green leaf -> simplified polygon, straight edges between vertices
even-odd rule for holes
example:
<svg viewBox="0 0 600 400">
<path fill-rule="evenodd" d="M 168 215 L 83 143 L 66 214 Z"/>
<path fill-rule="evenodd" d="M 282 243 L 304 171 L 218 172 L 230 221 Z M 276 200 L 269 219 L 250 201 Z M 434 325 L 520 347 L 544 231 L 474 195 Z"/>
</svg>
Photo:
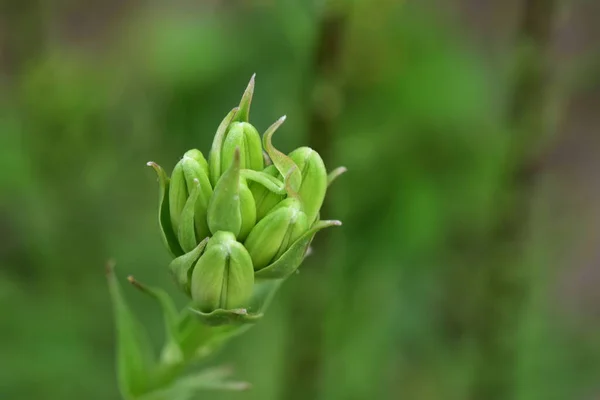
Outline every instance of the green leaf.
<svg viewBox="0 0 600 400">
<path fill-rule="evenodd" d="M 114 273 L 114 264 L 110 263 L 107 266 L 107 279 L 115 315 L 117 334 L 117 370 L 120 391 L 125 399 L 133 399 L 149 390 L 152 384 L 156 364 L 151 346 L 144 329 L 131 311 L 122 295 L 120 286 Z"/>
</svg>

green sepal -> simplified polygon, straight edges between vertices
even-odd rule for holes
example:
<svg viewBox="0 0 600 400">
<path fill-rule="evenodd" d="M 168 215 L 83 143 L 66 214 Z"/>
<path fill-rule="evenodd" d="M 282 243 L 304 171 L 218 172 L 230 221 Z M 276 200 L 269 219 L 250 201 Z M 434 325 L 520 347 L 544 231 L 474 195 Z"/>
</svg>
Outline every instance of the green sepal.
<svg viewBox="0 0 600 400">
<path fill-rule="evenodd" d="M 190 314 L 199 320 L 204 324 L 214 326 L 222 326 L 226 331 L 221 332 L 212 342 L 210 348 L 211 352 L 223 342 L 233 337 L 242 333 L 256 322 L 261 319 L 272 301 L 283 280 L 270 279 L 266 280 L 261 279 L 257 279 L 254 284 L 252 296 L 247 309 L 229 310 L 216 310 L 211 313 L 204 313 L 192 307 L 189 308 Z M 232 325 L 230 330 L 226 325 Z"/>
<path fill-rule="evenodd" d="M 312 239 L 317 232 L 325 228 L 333 226 L 340 226 L 342 223 L 336 220 L 324 220 L 316 223 L 306 232 L 297 239 L 283 255 L 271 264 L 255 272 L 255 279 L 282 279 L 287 277 L 296 271 L 302 262 Z"/>
<path fill-rule="evenodd" d="M 190 150 L 183 155 L 182 165 L 187 187 L 190 194 L 198 183 L 200 187 L 195 205 L 193 216 L 196 240 L 194 242 L 192 247 L 183 250 L 187 252 L 197 245 L 198 241 L 209 235 L 209 231 L 207 221 L 207 214 L 208 204 L 213 193 L 213 190 L 208 175 L 202 163 L 197 159 L 203 155 L 198 151 Z M 195 151 L 200 154 L 194 157 Z"/>
<path fill-rule="evenodd" d="M 159 206 L 158 219 L 162 240 L 172 256 L 177 257 L 185 253 L 180 246 L 175 233 L 172 228 L 172 224 L 170 218 L 169 201 L 170 179 L 162 168 L 157 164 L 153 162 L 149 162 L 146 164 L 154 169 L 158 176 L 160 190 L 159 191 Z"/>
<path fill-rule="evenodd" d="M 178 287 L 186 294 L 191 297 L 191 275 L 195 264 L 200 257 L 208 242 L 209 238 L 207 237 L 200 242 L 193 250 L 178 257 L 171 261 L 168 267 Z"/>
<path fill-rule="evenodd" d="M 342 166 L 340 166 L 328 173 L 327 180 L 327 187 L 329 187 L 338 177 L 347 172 L 347 168 Z"/>
<path fill-rule="evenodd" d="M 122 294 L 120 286 L 114 272 L 114 264 L 109 263 L 106 270 L 109 289 L 115 316 L 117 335 L 117 370 L 119 387 L 122 395 L 126 400 L 133 399 L 149 391 L 154 382 L 154 373 L 156 365 L 152 347 L 145 331 L 127 304 Z"/>
<path fill-rule="evenodd" d="M 245 309 L 235 309 L 229 310 L 221 309 L 217 309 L 207 313 L 195 308 L 190 308 L 190 311 L 205 324 L 213 326 L 228 325 L 232 324 L 234 325 L 253 324 L 263 317 L 263 313 L 251 314 Z"/>
<path fill-rule="evenodd" d="M 215 134 L 209 156 L 208 162 L 210 175 L 209 175 L 212 186 L 215 187 L 221 175 L 221 153 L 224 141 L 228 128 L 239 108 L 235 107 L 227 114 L 220 124 Z"/>
<path fill-rule="evenodd" d="M 178 236 L 179 242 L 185 253 L 192 251 L 197 245 L 196 240 L 195 217 L 196 205 L 200 191 L 200 183 L 196 178 L 194 181 L 194 185 L 183 209 L 180 216 Z"/>
<path fill-rule="evenodd" d="M 180 342 L 188 359 L 195 360 L 203 359 L 222 348 L 230 339 L 243 333 L 253 325 L 265 312 L 283 281 L 284 280 L 256 280 L 253 288 L 253 292 L 247 310 L 251 317 L 246 323 L 238 324 L 226 324 L 218 326 L 210 326 L 206 321 L 207 317 L 199 314 L 194 311 L 194 307 L 187 308 L 188 312 L 184 313 L 183 317 L 179 324 Z M 213 324 L 217 322 L 215 317 Z M 234 318 L 239 322 L 239 318 Z"/>
<path fill-rule="evenodd" d="M 240 191 L 240 151 L 236 148 L 233 161 L 231 165 L 223 174 L 218 181 L 216 185 L 208 206 L 208 211 L 207 218 L 210 231 L 214 234 L 219 231 L 227 231 L 233 233 L 236 237 L 239 235 L 242 224 L 242 220 L 239 191 Z"/>
<path fill-rule="evenodd" d="M 240 241 L 246 240 L 245 239 L 253 227 L 255 226 L 257 218 L 256 207 L 254 199 L 252 193 L 245 182 L 240 182 L 239 194 L 240 198 L 240 206 L 242 221 L 240 232 L 237 239 Z"/>
<path fill-rule="evenodd" d="M 180 219 L 183 209 L 184 208 L 189 195 L 185 175 L 183 169 L 183 164 L 181 159 L 174 167 L 170 177 L 169 194 L 169 213 L 173 232 L 178 233 L 179 231 Z"/>
<path fill-rule="evenodd" d="M 289 187 L 293 193 L 287 193 L 291 196 L 299 190 L 302 178 L 301 173 L 292 159 L 275 148 L 272 144 L 272 137 L 276 130 L 282 125 L 286 118 L 287 117 L 283 116 L 269 127 L 265 132 L 263 136 L 263 145 L 272 162 L 283 177 L 287 187 Z"/>
<path fill-rule="evenodd" d="M 259 221 L 266 216 L 269 211 L 273 209 L 276 205 L 284 199 L 286 192 L 284 183 L 279 178 L 279 172 L 274 165 L 269 165 L 261 172 L 251 171 L 252 173 L 247 176 L 247 179 L 251 180 L 249 187 L 254 197 L 257 213 L 257 221 Z"/>
<path fill-rule="evenodd" d="M 256 74 L 253 74 L 243 94 L 239 105 L 238 110 L 232 122 L 249 122 L 249 114 L 255 86 L 255 78 Z"/>
<path fill-rule="evenodd" d="M 285 187 L 284 183 L 276 177 L 278 174 L 278 172 L 274 166 L 269 166 L 263 171 L 258 171 L 247 169 L 242 169 L 240 172 L 241 176 L 246 179 L 251 181 L 253 183 L 257 183 L 261 185 L 266 189 L 271 192 L 280 195 L 286 195 Z M 271 171 L 275 170 L 275 173 L 266 173 L 267 169 Z"/>
</svg>

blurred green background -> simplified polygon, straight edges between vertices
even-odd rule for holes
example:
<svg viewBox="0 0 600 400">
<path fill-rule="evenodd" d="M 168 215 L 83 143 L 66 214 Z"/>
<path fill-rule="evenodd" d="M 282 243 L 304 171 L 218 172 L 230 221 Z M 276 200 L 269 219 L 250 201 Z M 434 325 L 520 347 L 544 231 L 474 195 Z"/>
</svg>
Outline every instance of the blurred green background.
<svg viewBox="0 0 600 400">
<path fill-rule="evenodd" d="M 588 400 L 600 397 L 600 351 L 599 242 L 600 94 L 599 3 L 587 0 L 433 1 L 315 1 L 311 0 L 181 1 L 162 2 L 2 0 L 0 12 L 0 399 L 118 399 L 114 367 L 114 323 L 103 271 L 106 259 L 115 258 L 121 279 L 130 274 L 176 293 L 165 268 L 170 260 L 160 240 L 156 219 L 157 189 L 155 173 L 144 165 L 150 159 L 170 169 L 187 148 L 208 150 L 218 123 L 237 102 L 251 74 L 258 73 L 251 120 L 261 132 L 284 113 L 289 117 L 274 141 L 285 152 L 307 143 L 321 153 L 329 169 L 342 164 L 350 169 L 331 189 L 323 216 L 343 220 L 345 226 L 320 233 L 300 273 L 283 285 L 265 319 L 209 362 L 234 366 L 237 378 L 251 381 L 254 389 L 241 393 L 206 393 L 208 399 Z M 127 286 L 126 296 L 159 343 L 163 323 L 154 303 Z"/>
</svg>

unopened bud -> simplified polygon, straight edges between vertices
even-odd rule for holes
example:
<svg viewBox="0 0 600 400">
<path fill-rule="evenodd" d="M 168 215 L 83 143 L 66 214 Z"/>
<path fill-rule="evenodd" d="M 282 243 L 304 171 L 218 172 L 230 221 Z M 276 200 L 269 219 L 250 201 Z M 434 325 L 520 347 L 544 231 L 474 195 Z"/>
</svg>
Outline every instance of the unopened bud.
<svg viewBox="0 0 600 400">
<path fill-rule="evenodd" d="M 298 190 L 298 196 L 302 205 L 302 209 L 306 214 L 311 224 L 316 220 L 324 200 L 327 188 L 328 178 L 326 169 L 322 159 L 318 153 L 309 147 L 301 147 L 288 154 L 297 166 L 300 171 L 302 177 L 300 187 Z"/>
<path fill-rule="evenodd" d="M 235 150 L 232 164 L 219 179 L 216 185 L 208 206 L 208 211 L 207 220 L 210 231 L 214 234 L 219 231 L 225 231 L 230 232 L 236 237 L 240 234 L 242 223 L 242 215 L 240 201 L 240 155 L 239 148 Z"/>
<path fill-rule="evenodd" d="M 295 240 L 301 236 L 309 227 L 308 219 L 305 213 L 300 210 L 300 205 L 297 199 L 290 198 L 284 200 L 260 221 L 256 225 L 249 234 L 244 244 L 252 259 L 254 269 L 257 271 L 267 266 L 283 254 Z"/>
<path fill-rule="evenodd" d="M 236 148 L 240 148 L 240 168 L 245 169 L 250 169 L 258 171 L 263 170 L 264 163 L 262 147 L 260 135 L 254 126 L 246 122 L 233 122 L 230 125 L 222 146 L 221 155 L 221 171 L 227 170 L 233 161 L 234 154 Z"/>
<path fill-rule="evenodd" d="M 171 176 L 169 196 L 169 209 L 172 228 L 178 239 L 180 245 L 185 252 L 192 250 L 201 240 L 208 236 L 209 232 L 206 220 L 208 204 L 213 192 L 206 172 L 207 168 L 205 159 L 199 151 L 194 149 L 185 153 L 183 158 L 176 165 Z"/>
<path fill-rule="evenodd" d="M 192 299 L 199 310 L 205 313 L 220 309 L 228 310 L 247 307 L 253 290 L 254 278 L 251 258 L 244 246 L 237 242 L 232 232 L 216 232 L 209 241 L 203 254 L 195 265 L 192 275 L 191 290 Z"/>
</svg>

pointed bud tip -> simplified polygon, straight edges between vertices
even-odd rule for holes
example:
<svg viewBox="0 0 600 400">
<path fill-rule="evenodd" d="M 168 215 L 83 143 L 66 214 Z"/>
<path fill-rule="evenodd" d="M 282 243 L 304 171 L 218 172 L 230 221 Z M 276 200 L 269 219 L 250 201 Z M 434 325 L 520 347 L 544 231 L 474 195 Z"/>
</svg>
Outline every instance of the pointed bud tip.
<svg viewBox="0 0 600 400">
<path fill-rule="evenodd" d="M 137 289 L 143 292 L 148 293 L 148 290 L 146 286 L 140 282 L 135 279 L 132 275 L 130 275 L 127 277 L 127 281 Z"/>
<path fill-rule="evenodd" d="M 284 114 L 278 121 L 278 122 L 283 123 L 287 118 L 286 114 L 285 116 Z"/>
<path fill-rule="evenodd" d="M 156 163 L 152 161 L 149 161 L 145 164 L 148 166 L 155 168 L 157 167 L 157 164 Z"/>
<path fill-rule="evenodd" d="M 114 260 L 112 259 L 110 259 L 106 262 L 105 267 L 105 272 L 108 277 L 114 273 L 114 269 L 116 264 Z"/>
<path fill-rule="evenodd" d="M 248 382 L 235 382 L 232 389 L 240 391 L 244 391 L 248 390 L 252 388 L 252 385 Z"/>
</svg>

